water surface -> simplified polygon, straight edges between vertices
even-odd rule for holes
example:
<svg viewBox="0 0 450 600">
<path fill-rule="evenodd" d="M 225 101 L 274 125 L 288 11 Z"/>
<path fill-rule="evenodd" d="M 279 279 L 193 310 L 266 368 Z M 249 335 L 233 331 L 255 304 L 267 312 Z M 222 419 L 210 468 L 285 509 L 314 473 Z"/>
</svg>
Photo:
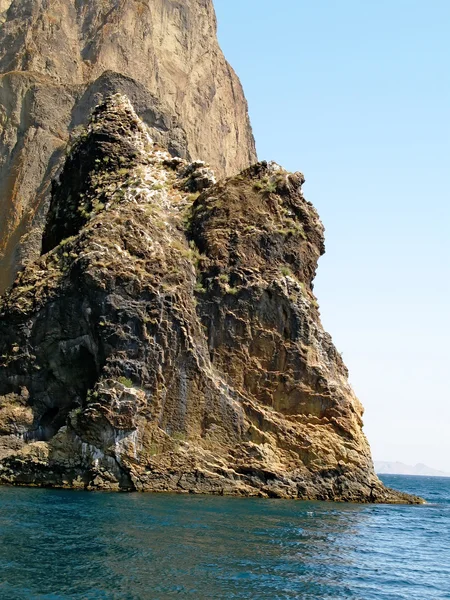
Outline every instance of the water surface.
<svg viewBox="0 0 450 600">
<path fill-rule="evenodd" d="M 450 479 L 397 476 L 384 476 L 387 485 L 423 496 L 431 503 L 425 506 L 371 506 L 220 497 L 91 493 L 32 489 L 0 488 L 0 599 L 160 599 L 173 597 L 203 599 L 273 599 L 296 598 L 308 600 L 348 598 L 362 600 L 431 600 L 450 599 Z"/>
</svg>

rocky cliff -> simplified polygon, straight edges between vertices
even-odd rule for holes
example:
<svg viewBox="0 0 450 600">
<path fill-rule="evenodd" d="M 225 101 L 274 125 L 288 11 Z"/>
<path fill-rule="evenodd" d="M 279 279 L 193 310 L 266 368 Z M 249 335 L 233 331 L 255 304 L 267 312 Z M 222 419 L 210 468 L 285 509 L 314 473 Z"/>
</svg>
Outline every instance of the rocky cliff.
<svg viewBox="0 0 450 600">
<path fill-rule="evenodd" d="M 152 137 L 175 155 L 190 159 L 201 157 L 212 165 L 219 177 L 236 173 L 256 160 L 255 148 L 247 113 L 247 106 L 239 80 L 225 60 L 216 40 L 216 23 L 212 0 L 126 0 L 0 0 L 0 292 L 10 285 L 22 265 L 38 256 L 49 196 L 50 182 L 62 160 L 70 132 L 86 122 L 92 108 L 109 94 L 120 92 L 128 95 L 139 115 L 150 128 Z"/>
<path fill-rule="evenodd" d="M 276 164 L 258 163 L 233 176 L 216 182 L 213 172 L 203 163 L 174 158 L 151 139 L 151 129 L 142 122 L 125 96 L 115 94 L 96 107 L 87 130 L 80 130 L 73 139 L 62 171 L 55 180 L 43 238 L 43 255 L 25 269 L 0 304 L 0 479 L 4 483 L 99 489 L 193 492 L 352 501 L 411 502 L 418 500 L 385 488 L 374 473 L 369 447 L 362 431 L 362 408 L 347 382 L 347 371 L 328 334 L 323 331 L 312 286 L 318 259 L 324 250 L 323 227 L 313 206 L 302 196 L 303 175 L 288 173 Z"/>
</svg>

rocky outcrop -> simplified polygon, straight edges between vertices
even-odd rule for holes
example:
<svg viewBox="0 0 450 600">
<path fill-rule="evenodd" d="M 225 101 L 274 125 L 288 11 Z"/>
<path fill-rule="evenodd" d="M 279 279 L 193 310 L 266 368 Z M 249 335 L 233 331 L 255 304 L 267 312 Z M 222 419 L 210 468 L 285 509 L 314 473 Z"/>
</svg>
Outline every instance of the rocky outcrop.
<svg viewBox="0 0 450 600">
<path fill-rule="evenodd" d="M 216 23 L 212 0 L 191 0 L 181 3 L 175 0 L 109 0 L 82 2 L 71 0 L 0 0 L 0 112 L 0 292 L 11 284 L 20 266 L 37 257 L 48 203 L 50 182 L 63 156 L 70 132 L 86 122 L 92 108 L 108 95 L 117 92 L 126 94 L 145 123 L 150 126 L 153 138 L 175 155 L 189 159 L 201 157 L 209 162 L 220 176 L 232 175 L 256 160 L 255 148 L 247 113 L 247 105 L 238 79 L 224 58 L 216 40 Z"/>
<path fill-rule="evenodd" d="M 149 128 L 139 119 L 125 96 L 115 95 L 96 108 L 87 131 L 80 131 L 73 141 L 64 168 L 55 181 L 43 239 L 43 256 L 24 270 L 0 304 L 0 481 L 5 483 L 97 489 L 188 492 L 353 501 L 412 502 L 420 500 L 386 489 L 374 473 L 369 447 L 362 431 L 362 408 L 347 382 L 347 371 L 328 334 L 323 331 L 312 286 L 318 259 L 324 250 L 323 227 L 313 206 L 302 196 L 303 175 L 288 173 L 276 164 L 259 163 L 230 178 L 217 182 L 206 164 L 175 158 L 152 142 Z"/>
</svg>

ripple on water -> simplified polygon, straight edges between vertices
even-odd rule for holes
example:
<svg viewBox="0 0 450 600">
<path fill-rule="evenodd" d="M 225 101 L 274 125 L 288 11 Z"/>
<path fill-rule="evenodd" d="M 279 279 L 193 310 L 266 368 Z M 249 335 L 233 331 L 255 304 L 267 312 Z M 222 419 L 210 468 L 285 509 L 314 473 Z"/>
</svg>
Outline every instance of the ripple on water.
<svg viewBox="0 0 450 600">
<path fill-rule="evenodd" d="M 56 600 L 61 598 L 92 599 L 161 599 L 175 596 L 200 599 L 297 598 L 308 600 L 347 598 L 361 600 L 431 600 L 450 599 L 450 479 L 399 477 L 385 477 L 387 484 L 425 497 L 434 503 L 423 506 L 366 506 L 270 500 L 166 495 L 129 495 L 0 488 L 0 598 L 9 600 L 34 598 Z"/>
</svg>

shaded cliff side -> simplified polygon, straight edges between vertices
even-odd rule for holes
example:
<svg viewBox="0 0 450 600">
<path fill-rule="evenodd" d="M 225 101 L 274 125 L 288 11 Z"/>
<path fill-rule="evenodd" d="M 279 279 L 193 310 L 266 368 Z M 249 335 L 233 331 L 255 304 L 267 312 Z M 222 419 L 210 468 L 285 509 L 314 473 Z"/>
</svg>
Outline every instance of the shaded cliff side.
<svg viewBox="0 0 450 600">
<path fill-rule="evenodd" d="M 202 163 L 175 158 L 152 142 L 149 129 L 137 116 L 127 98 L 116 94 L 95 109 L 89 127 L 75 138 L 62 171 L 54 183 L 40 259 L 27 267 L 0 302 L 0 481 L 5 483 L 98 489 L 189 492 L 354 501 L 411 502 L 420 500 L 386 489 L 374 473 L 369 447 L 362 431 L 362 407 L 348 384 L 346 369 L 328 334 L 323 331 L 312 286 L 318 259 L 324 250 L 323 227 L 313 206 L 302 196 L 303 175 L 288 173 L 276 164 L 259 163 L 217 184 L 212 171 Z"/>
<path fill-rule="evenodd" d="M 181 3 L 176 0 L 92 0 L 88 2 L 76 0 L 0 0 L 0 113 L 0 292 L 10 285 L 21 265 L 37 257 L 48 203 L 50 181 L 63 157 L 69 133 L 81 124 L 85 124 L 92 108 L 108 95 L 121 91 L 130 98 L 137 112 L 151 129 L 152 136 L 173 154 L 189 158 L 201 157 L 209 162 L 220 176 L 231 175 L 257 160 L 247 112 L 247 105 L 239 80 L 224 58 L 216 39 L 216 22 L 212 0 L 191 0 Z"/>
</svg>

